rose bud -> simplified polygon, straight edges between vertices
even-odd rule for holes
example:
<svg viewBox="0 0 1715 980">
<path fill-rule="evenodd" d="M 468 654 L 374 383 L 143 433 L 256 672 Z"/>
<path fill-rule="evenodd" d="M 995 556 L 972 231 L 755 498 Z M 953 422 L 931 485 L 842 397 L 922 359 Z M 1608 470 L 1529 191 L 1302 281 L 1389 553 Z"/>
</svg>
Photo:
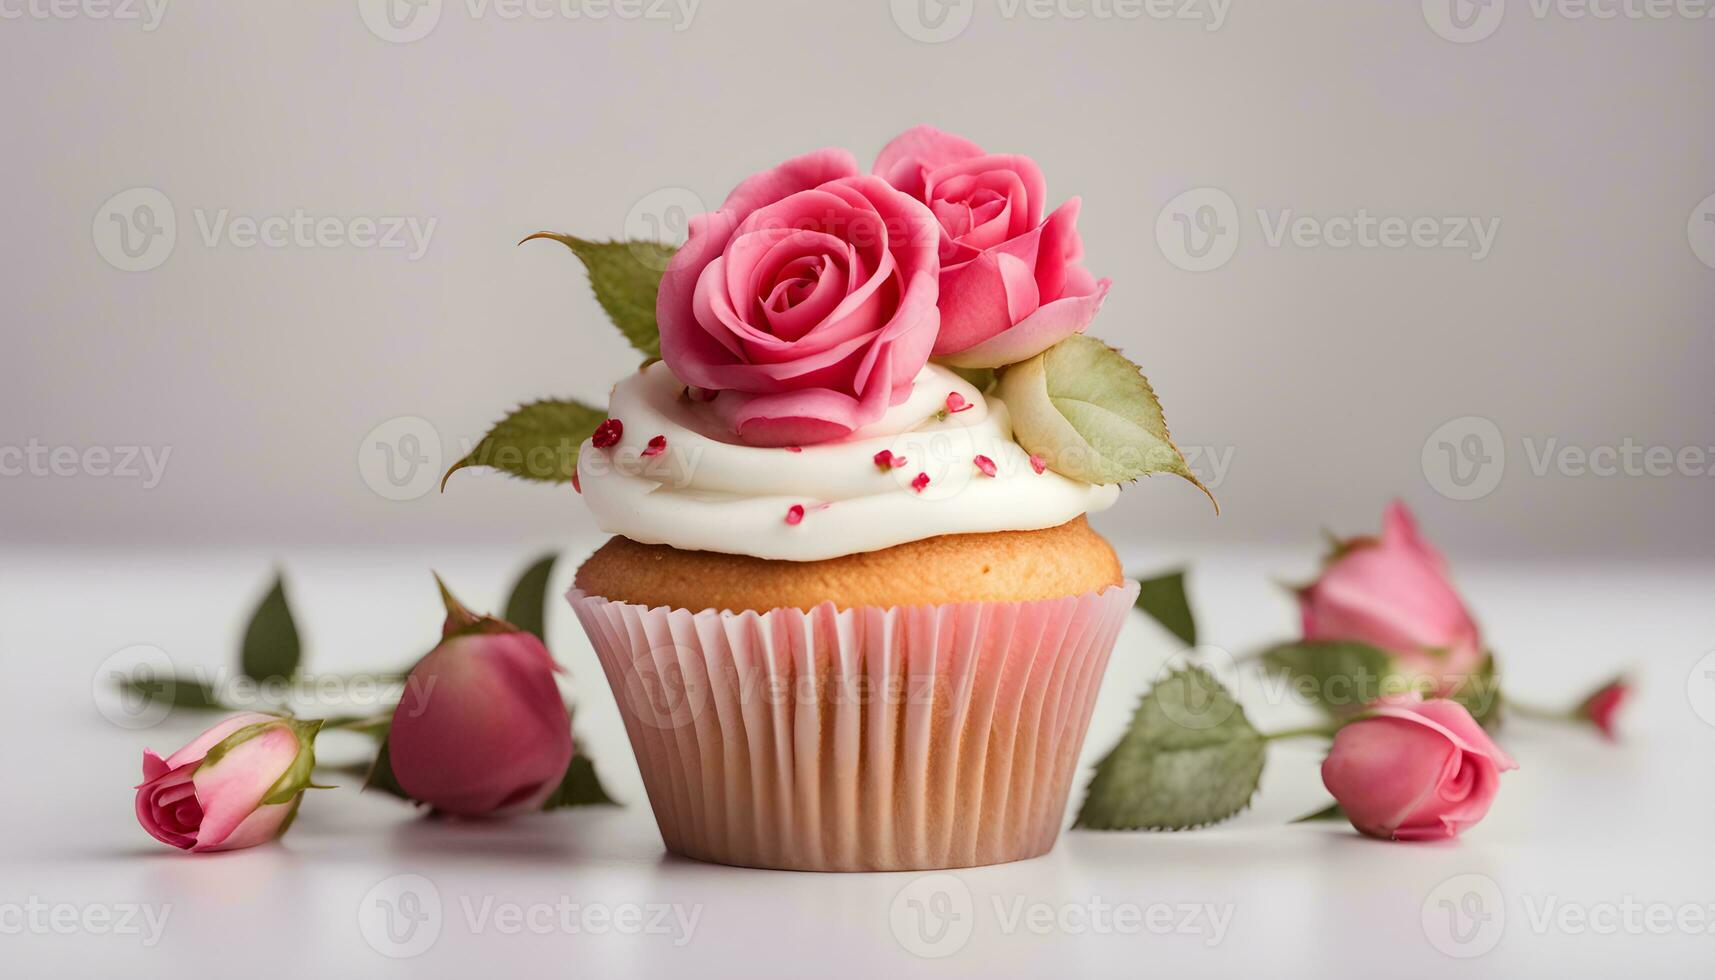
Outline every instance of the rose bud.
<svg viewBox="0 0 1715 980">
<path fill-rule="evenodd" d="M 1452 838 L 1483 818 L 1496 795 L 1500 773 L 1518 767 L 1514 760 L 1495 744 L 1461 704 L 1448 700 L 1428 700 L 1412 695 L 1384 700 L 1338 731 L 1322 768 L 1323 781 L 1355 828 L 1368 836 L 1397 840 L 1431 840 Z"/>
<path fill-rule="evenodd" d="M 1449 694 L 1475 675 L 1486 657 L 1476 625 L 1449 579 L 1445 559 L 1419 535 L 1413 516 L 1403 503 L 1395 500 L 1385 512 L 1382 537 L 1345 541 L 1314 583 L 1299 592 L 1304 638 L 1311 641 L 1357 641 L 1390 653 L 1396 672 L 1414 678 L 1425 678 L 1434 693 Z"/>
<path fill-rule="evenodd" d="M 1581 702 L 1574 712 L 1575 716 L 1595 726 L 1606 739 L 1617 740 L 1616 716 L 1621 705 L 1631 692 L 1630 684 L 1624 678 L 1616 678 L 1595 691 Z"/>
<path fill-rule="evenodd" d="M 138 786 L 135 803 L 138 820 L 155 839 L 187 851 L 204 852 L 245 848 L 272 840 L 284 832 L 298 808 L 303 790 L 311 787 L 315 736 L 322 723 L 253 712 L 233 716 L 212 727 L 166 759 L 146 749 L 143 764 L 145 782 Z"/>
<path fill-rule="evenodd" d="M 495 815 L 538 808 L 560 783 L 573 754 L 569 716 L 553 677 L 558 667 L 538 637 L 501 620 L 471 613 L 440 585 L 447 612 L 442 641 L 412 669 L 389 731 L 388 752 L 393 774 L 408 795 L 445 813 L 463 816 Z"/>
</svg>

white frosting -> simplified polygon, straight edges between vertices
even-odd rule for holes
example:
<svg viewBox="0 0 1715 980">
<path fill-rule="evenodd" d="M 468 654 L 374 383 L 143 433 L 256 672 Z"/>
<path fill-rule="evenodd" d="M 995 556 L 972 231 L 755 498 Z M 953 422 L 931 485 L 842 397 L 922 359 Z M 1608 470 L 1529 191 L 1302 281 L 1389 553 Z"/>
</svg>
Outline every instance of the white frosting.
<svg viewBox="0 0 1715 980">
<path fill-rule="evenodd" d="M 624 425 L 619 445 L 597 450 L 586 440 L 580 451 L 578 471 L 584 499 L 604 530 L 642 543 L 794 561 L 812 561 L 871 551 L 945 534 L 1048 528 L 1112 505 L 1119 487 L 1081 483 L 1050 471 L 1035 473 L 1027 454 L 1013 439 L 1005 403 L 986 397 L 952 371 L 930 364 L 916 377 L 910 399 L 844 440 L 791 450 L 737 445 L 706 402 L 692 399 L 663 362 L 657 362 L 614 386 L 608 413 Z M 905 458 L 905 465 L 883 472 L 873 461 L 881 449 Z M 937 419 L 950 393 L 959 393 L 971 407 Z M 666 452 L 646 458 L 641 455 L 655 436 L 666 436 Z M 993 461 L 997 475 L 986 477 L 972 461 L 980 454 Z M 804 507 L 803 521 L 793 526 L 786 518 L 794 504 Z M 920 472 L 931 480 L 920 493 L 911 484 Z"/>
</svg>

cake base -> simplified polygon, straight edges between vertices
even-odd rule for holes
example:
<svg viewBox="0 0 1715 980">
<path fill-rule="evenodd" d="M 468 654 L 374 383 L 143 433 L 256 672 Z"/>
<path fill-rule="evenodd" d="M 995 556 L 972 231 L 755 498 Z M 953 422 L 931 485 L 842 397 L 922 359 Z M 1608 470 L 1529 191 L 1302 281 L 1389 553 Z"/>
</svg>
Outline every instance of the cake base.
<svg viewBox="0 0 1715 980">
<path fill-rule="evenodd" d="M 639 606 L 573 590 L 567 596 L 590 638 L 616 697 L 667 850 L 693 859 L 744 867 L 809 871 L 893 871 L 961 868 L 1023 860 L 1050 851 L 1059 833 L 1100 678 L 1139 587 L 1127 582 L 1074 596 L 1042 600 L 837 609 L 834 604 L 736 613 Z"/>
</svg>

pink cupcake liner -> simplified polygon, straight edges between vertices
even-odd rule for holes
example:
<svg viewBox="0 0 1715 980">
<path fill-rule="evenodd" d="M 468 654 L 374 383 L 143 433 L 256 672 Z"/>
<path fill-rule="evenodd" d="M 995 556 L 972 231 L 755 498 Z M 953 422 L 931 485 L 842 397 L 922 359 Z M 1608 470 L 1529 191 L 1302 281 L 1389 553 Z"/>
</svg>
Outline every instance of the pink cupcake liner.
<svg viewBox="0 0 1715 980">
<path fill-rule="evenodd" d="M 830 871 L 930 870 L 1002 863 L 1045 854 L 1058 836 L 1100 678 L 1139 586 L 1128 582 L 1096 592 L 1060 599 L 837 610 L 831 602 L 811 610 L 775 609 L 765 613 L 649 608 L 570 591 L 569 600 L 588 634 L 616 696 L 665 846 L 672 853 L 715 863 L 775 869 Z"/>
</svg>

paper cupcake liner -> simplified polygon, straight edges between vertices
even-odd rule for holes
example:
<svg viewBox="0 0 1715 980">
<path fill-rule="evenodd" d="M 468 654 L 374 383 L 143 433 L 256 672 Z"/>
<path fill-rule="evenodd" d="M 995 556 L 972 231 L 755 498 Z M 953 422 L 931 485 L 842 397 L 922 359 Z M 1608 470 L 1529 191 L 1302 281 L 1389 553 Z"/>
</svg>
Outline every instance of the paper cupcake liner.
<svg viewBox="0 0 1715 980">
<path fill-rule="evenodd" d="M 1098 687 L 1117 636 L 1140 587 L 1126 584 L 1063 599 L 838 610 L 830 602 L 814 609 L 738 613 L 643 607 L 571 591 L 568 595 L 613 688 L 667 850 L 695 859 L 750 867 L 827 871 L 925 870 L 986 865 L 1033 857 L 1049 851 L 1057 837 Z"/>
</svg>

